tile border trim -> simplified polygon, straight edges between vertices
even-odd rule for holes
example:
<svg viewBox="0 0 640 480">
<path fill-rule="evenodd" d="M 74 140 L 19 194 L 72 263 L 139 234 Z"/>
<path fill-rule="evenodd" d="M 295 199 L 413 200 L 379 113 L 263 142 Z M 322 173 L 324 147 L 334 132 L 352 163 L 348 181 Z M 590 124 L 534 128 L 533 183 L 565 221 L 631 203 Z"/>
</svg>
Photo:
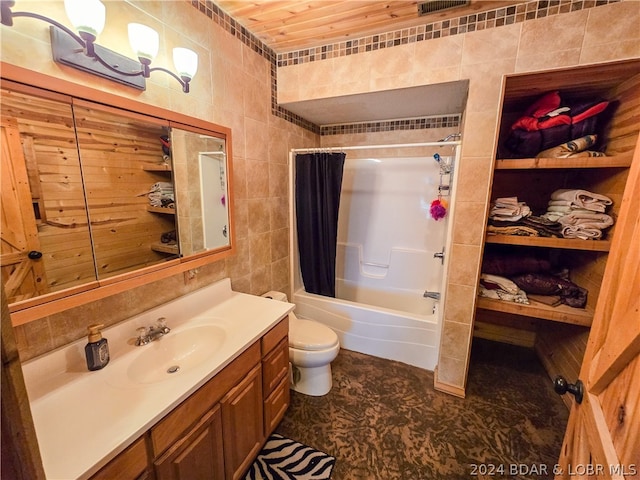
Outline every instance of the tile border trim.
<svg viewBox="0 0 640 480">
<path fill-rule="evenodd" d="M 190 0 L 191 5 L 258 54 L 270 62 L 271 82 L 271 110 L 273 115 L 319 135 L 330 135 L 338 127 L 345 127 L 340 133 L 356 133 L 363 128 L 375 129 L 370 131 L 387 131 L 407 129 L 407 124 L 395 121 L 326 126 L 321 127 L 277 105 L 277 68 L 361 53 L 423 41 L 508 25 L 555 15 L 577 11 L 620 2 L 624 0 L 536 0 L 514 5 L 505 5 L 493 10 L 425 24 L 418 26 L 307 49 L 277 54 L 246 28 L 223 10 L 211 0 Z M 347 131 L 348 127 L 353 127 L 355 131 Z M 435 117 L 425 117 L 421 120 L 431 119 Z M 378 124 L 387 124 L 385 127 Z"/>
</svg>

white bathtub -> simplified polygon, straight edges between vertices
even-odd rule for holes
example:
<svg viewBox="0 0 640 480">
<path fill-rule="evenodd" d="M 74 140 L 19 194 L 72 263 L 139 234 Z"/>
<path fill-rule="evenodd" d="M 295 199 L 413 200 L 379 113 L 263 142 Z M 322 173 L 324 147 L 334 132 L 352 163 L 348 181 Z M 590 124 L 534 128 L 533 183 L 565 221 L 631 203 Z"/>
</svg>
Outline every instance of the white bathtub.
<svg viewBox="0 0 640 480">
<path fill-rule="evenodd" d="M 439 302 L 423 297 L 423 291 L 395 290 L 378 290 L 358 288 L 339 282 L 336 288 L 341 295 L 348 295 L 353 301 L 327 297 L 308 293 L 301 289 L 294 292 L 292 302 L 296 304 L 295 312 L 299 317 L 313 319 L 332 328 L 338 335 L 342 348 L 379 357 L 395 360 L 433 371 L 437 363 L 439 336 L 438 318 L 439 312 Z"/>
</svg>

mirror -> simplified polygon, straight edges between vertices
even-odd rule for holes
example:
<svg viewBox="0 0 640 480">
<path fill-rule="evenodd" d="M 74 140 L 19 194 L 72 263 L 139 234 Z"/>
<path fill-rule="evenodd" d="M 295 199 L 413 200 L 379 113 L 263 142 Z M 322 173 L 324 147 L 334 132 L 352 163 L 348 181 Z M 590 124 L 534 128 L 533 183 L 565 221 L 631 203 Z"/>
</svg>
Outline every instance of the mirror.
<svg viewBox="0 0 640 480">
<path fill-rule="evenodd" d="M 2 280 L 10 303 L 97 280 L 93 255 L 78 152 L 71 105 L 63 96 L 47 99 L 3 89 L 0 100 L 2 124 L 2 187 L 0 191 L 2 208 L 2 224 L 0 228 Z"/>
<path fill-rule="evenodd" d="M 224 139 L 200 133 L 188 131 L 171 127 L 171 149 L 173 156 L 174 179 L 176 188 L 177 201 L 180 206 L 178 213 L 178 226 L 181 251 L 183 255 L 190 255 L 230 244 L 227 179 L 227 157 Z"/>
<path fill-rule="evenodd" d="M 227 145 L 225 134 L 157 117 L 140 114 L 33 88 L 16 88 L 3 82 L 0 101 L 2 118 L 2 245 L 1 270 L 7 296 L 12 304 L 47 294 L 96 283 L 176 259 L 187 260 L 194 255 L 231 248 Z"/>
</svg>

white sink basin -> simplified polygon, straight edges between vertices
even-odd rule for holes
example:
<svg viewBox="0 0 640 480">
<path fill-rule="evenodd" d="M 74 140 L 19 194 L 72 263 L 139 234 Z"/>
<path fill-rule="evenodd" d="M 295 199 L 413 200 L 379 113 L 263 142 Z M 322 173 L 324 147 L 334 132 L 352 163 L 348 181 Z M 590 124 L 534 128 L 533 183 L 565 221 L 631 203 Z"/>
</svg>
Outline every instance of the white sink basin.
<svg viewBox="0 0 640 480">
<path fill-rule="evenodd" d="M 133 360 L 127 370 L 127 375 L 130 380 L 136 383 L 147 384 L 161 382 L 172 378 L 181 373 L 189 371 L 214 356 L 225 339 L 225 333 L 222 328 L 212 325 L 200 325 L 175 333 L 171 332 L 147 345 L 136 347 L 141 349 L 142 353 Z"/>
</svg>

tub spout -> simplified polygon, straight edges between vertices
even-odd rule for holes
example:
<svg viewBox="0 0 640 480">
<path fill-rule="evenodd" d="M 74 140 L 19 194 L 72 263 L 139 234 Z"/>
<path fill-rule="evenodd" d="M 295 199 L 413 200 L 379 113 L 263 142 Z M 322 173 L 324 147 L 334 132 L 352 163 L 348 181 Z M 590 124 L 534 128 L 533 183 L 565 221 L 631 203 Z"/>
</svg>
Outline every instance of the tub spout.
<svg viewBox="0 0 640 480">
<path fill-rule="evenodd" d="M 427 298 L 431 298 L 436 300 L 440 300 L 440 292 L 437 292 L 425 291 L 423 295 L 423 296 Z"/>
</svg>

